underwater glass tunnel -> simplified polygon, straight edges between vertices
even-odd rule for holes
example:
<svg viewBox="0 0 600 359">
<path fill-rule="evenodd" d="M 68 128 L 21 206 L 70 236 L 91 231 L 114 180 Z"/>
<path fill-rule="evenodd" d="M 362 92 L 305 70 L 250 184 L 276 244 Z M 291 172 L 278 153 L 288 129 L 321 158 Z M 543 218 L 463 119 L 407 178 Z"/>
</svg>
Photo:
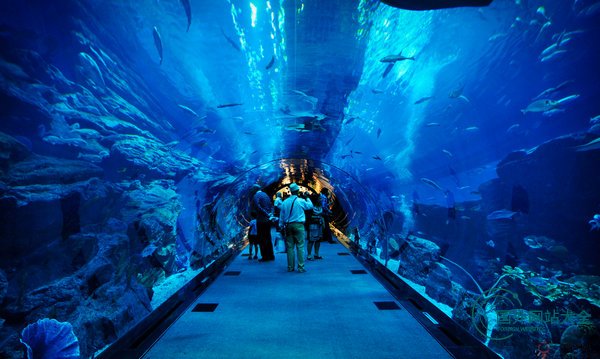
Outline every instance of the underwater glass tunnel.
<svg viewBox="0 0 600 359">
<path fill-rule="evenodd" d="M 600 3 L 595 0 L 524 0 L 466 1 L 368 0 L 60 0 L 3 0 L 0 4 L 0 358 L 100 357 L 148 320 L 199 277 L 225 259 L 245 253 L 251 216 L 252 186 L 257 183 L 272 200 L 294 182 L 311 194 L 329 190 L 330 228 L 336 240 L 364 262 L 379 267 L 439 313 L 432 322 L 447 320 L 491 353 L 506 358 L 600 358 Z M 374 351 L 368 358 L 396 357 Z M 275 261 L 285 270 L 285 255 Z"/>
</svg>

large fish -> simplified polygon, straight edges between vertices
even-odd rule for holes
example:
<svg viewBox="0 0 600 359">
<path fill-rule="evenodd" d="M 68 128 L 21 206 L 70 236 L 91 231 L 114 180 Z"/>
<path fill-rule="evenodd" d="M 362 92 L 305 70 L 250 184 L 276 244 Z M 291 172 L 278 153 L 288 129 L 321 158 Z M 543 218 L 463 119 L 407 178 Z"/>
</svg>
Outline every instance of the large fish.
<svg viewBox="0 0 600 359">
<path fill-rule="evenodd" d="M 224 36 L 228 43 L 238 51 L 241 51 L 241 49 L 238 43 L 237 43 L 228 36 L 227 36 L 222 28 L 221 29 L 222 35 Z"/>
<path fill-rule="evenodd" d="M 161 37 L 159 32 L 156 26 L 153 29 L 153 35 L 155 47 L 156 47 L 160 58 L 160 60 L 159 64 L 162 64 L 163 58 L 163 47 Z"/>
<path fill-rule="evenodd" d="M 414 104 L 420 104 L 429 100 L 433 98 L 433 96 L 429 96 L 421 98 L 414 102 Z"/>
<path fill-rule="evenodd" d="M 270 61 L 266 66 L 265 69 L 268 70 L 274 65 L 275 61 L 275 55 L 273 55 Z"/>
<path fill-rule="evenodd" d="M 552 94 L 561 90 L 570 84 L 574 82 L 573 80 L 567 80 L 558 85 L 554 87 L 549 88 L 545 90 L 535 97 L 533 100 L 544 98 Z"/>
<path fill-rule="evenodd" d="M 600 137 L 599 137 L 585 144 L 578 146 L 575 147 L 577 152 L 581 152 L 600 149 Z"/>
<path fill-rule="evenodd" d="M 579 94 L 575 94 L 573 95 L 567 96 L 563 98 L 556 101 L 557 104 L 560 105 L 570 102 L 576 99 L 581 96 Z"/>
<path fill-rule="evenodd" d="M 390 55 L 386 56 L 380 60 L 380 62 L 389 63 L 394 63 L 399 61 L 410 60 L 415 60 L 415 57 L 406 57 L 401 55 L 401 53 L 397 55 Z"/>
<path fill-rule="evenodd" d="M 178 108 L 179 107 L 185 112 L 195 117 L 198 117 L 198 114 L 190 108 L 184 105 L 178 104 Z"/>
<path fill-rule="evenodd" d="M 540 99 L 529 104 L 526 108 L 521 110 L 522 113 L 525 114 L 529 112 L 544 112 L 549 111 L 555 109 L 559 107 L 559 102 L 548 99 Z"/>
<path fill-rule="evenodd" d="M 181 0 L 181 3 L 183 6 L 187 17 L 188 23 L 186 32 L 188 32 L 190 28 L 191 24 L 192 16 L 191 12 L 191 8 L 190 1 L 188 0 Z"/>
<path fill-rule="evenodd" d="M 220 109 L 221 108 L 234 107 L 244 105 L 241 103 L 228 103 L 224 104 L 220 104 L 216 107 Z"/>
<path fill-rule="evenodd" d="M 445 192 L 444 189 L 435 182 L 434 181 L 427 178 L 421 178 L 420 180 L 424 183 L 430 186 L 443 192 Z"/>
</svg>

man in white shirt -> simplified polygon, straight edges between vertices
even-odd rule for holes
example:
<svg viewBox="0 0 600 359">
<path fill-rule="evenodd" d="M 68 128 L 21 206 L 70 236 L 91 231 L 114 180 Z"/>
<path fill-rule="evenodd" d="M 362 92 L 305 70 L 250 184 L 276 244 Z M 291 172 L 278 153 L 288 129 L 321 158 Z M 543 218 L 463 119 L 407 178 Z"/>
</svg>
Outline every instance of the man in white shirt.
<svg viewBox="0 0 600 359">
<path fill-rule="evenodd" d="M 288 272 L 294 271 L 295 266 L 294 249 L 296 249 L 296 254 L 298 262 L 298 272 L 302 273 L 306 272 L 304 265 L 305 229 L 304 225 L 305 221 L 305 216 L 304 211 L 314 209 L 311 201 L 298 197 L 299 187 L 296 183 L 292 183 L 289 188 L 292 195 L 284 201 L 281 206 L 279 221 L 280 228 L 285 228 L 288 268 Z"/>
</svg>

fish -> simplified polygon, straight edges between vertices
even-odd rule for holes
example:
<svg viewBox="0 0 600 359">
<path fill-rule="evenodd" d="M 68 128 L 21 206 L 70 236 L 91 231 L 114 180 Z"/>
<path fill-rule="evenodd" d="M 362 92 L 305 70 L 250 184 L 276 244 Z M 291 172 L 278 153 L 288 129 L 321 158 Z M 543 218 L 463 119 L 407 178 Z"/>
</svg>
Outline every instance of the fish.
<svg viewBox="0 0 600 359">
<path fill-rule="evenodd" d="M 179 107 L 185 112 L 195 117 L 199 117 L 197 113 L 190 108 L 184 105 L 178 104 L 178 108 Z"/>
<path fill-rule="evenodd" d="M 159 65 L 160 64 L 162 64 L 163 58 L 163 47 L 161 37 L 159 32 L 156 26 L 153 29 L 153 33 L 154 43 L 159 55 L 160 59 Z"/>
<path fill-rule="evenodd" d="M 382 78 L 385 78 L 391 71 L 395 63 L 393 62 L 389 64 L 384 71 L 382 75 Z"/>
<path fill-rule="evenodd" d="M 240 46 L 236 42 L 226 35 L 223 29 L 221 28 L 222 35 L 224 36 L 227 41 L 232 47 L 238 51 L 242 51 L 241 50 Z"/>
<path fill-rule="evenodd" d="M 435 182 L 432 180 L 423 177 L 423 178 L 419 179 L 422 180 L 420 181 L 430 186 L 443 192 L 445 192 L 444 189 Z"/>
<path fill-rule="evenodd" d="M 377 138 L 379 138 L 382 132 L 381 128 L 378 128 L 377 131 Z"/>
<path fill-rule="evenodd" d="M 555 109 L 559 107 L 559 104 L 555 101 L 548 99 L 540 99 L 529 104 L 525 109 L 521 109 L 521 113 L 525 114 L 529 112 L 544 112 L 549 111 Z"/>
<path fill-rule="evenodd" d="M 376 160 L 380 160 L 381 162 L 382 158 L 380 156 L 376 155 L 372 157 L 372 158 Z"/>
<path fill-rule="evenodd" d="M 465 131 L 470 132 L 475 132 L 479 131 L 479 128 L 475 126 L 473 126 L 465 128 Z"/>
<path fill-rule="evenodd" d="M 536 37 L 537 38 L 533 41 L 537 43 L 542 37 L 545 32 L 552 24 L 552 22 L 550 21 L 546 21 L 542 26 L 540 29 Z"/>
<path fill-rule="evenodd" d="M 351 153 L 357 154 L 361 154 L 363 153 L 359 151 L 355 151 L 351 150 Z"/>
<path fill-rule="evenodd" d="M 359 117 L 354 116 L 350 116 L 348 117 L 347 117 L 344 123 L 345 124 L 347 125 L 348 124 L 352 123 L 354 120 L 358 118 Z"/>
<path fill-rule="evenodd" d="M 546 19 L 548 19 L 550 18 L 546 15 L 545 11 L 545 7 L 543 6 L 539 6 L 536 11 L 536 13 L 540 14 L 541 15 Z"/>
<path fill-rule="evenodd" d="M 559 44 L 557 43 L 553 43 L 553 44 L 544 49 L 540 54 L 539 58 L 541 59 L 542 58 L 558 50 Z"/>
<path fill-rule="evenodd" d="M 449 151 L 445 149 L 442 149 L 442 152 L 450 158 L 454 157 L 453 156 L 453 154 Z"/>
<path fill-rule="evenodd" d="M 86 77 L 98 86 L 103 88 L 106 87 L 106 84 L 101 71 L 97 63 L 91 56 L 84 52 L 80 52 L 78 56 L 79 56 L 79 62 L 81 66 L 82 71 Z"/>
<path fill-rule="evenodd" d="M 186 32 L 190 32 L 189 31 L 191 24 L 192 17 L 191 10 L 190 0 L 181 0 L 181 3 L 184 8 L 186 14 L 187 20 L 188 23 Z"/>
<path fill-rule="evenodd" d="M 490 240 L 487 241 L 486 244 L 487 245 L 492 248 L 496 247 L 495 246 L 495 242 L 494 241 L 490 239 Z"/>
<path fill-rule="evenodd" d="M 431 122 L 424 125 L 427 127 L 441 126 L 440 125 L 440 123 L 435 122 Z"/>
<path fill-rule="evenodd" d="M 274 65 L 275 61 L 275 55 L 272 55 L 272 57 L 269 63 L 266 65 L 265 70 L 268 70 Z"/>
<path fill-rule="evenodd" d="M 600 137 L 582 145 L 578 146 L 575 147 L 576 151 L 581 152 L 596 150 L 600 149 Z"/>
<path fill-rule="evenodd" d="M 575 94 L 573 95 L 567 96 L 563 98 L 556 101 L 557 104 L 560 105 L 564 104 L 565 103 L 571 102 L 580 97 L 580 95 L 579 94 Z"/>
<path fill-rule="evenodd" d="M 546 62 L 554 59 L 567 52 L 567 50 L 559 50 L 541 58 L 540 61 L 541 63 Z"/>
<path fill-rule="evenodd" d="M 496 33 L 488 38 L 488 41 L 492 42 L 503 37 L 505 37 L 509 34 L 505 33 Z"/>
<path fill-rule="evenodd" d="M 595 2 L 597 3 L 592 4 L 581 10 L 578 14 L 579 17 L 590 17 L 600 12 L 600 2 Z"/>
<path fill-rule="evenodd" d="M 506 131 L 506 133 L 512 133 L 516 131 L 520 126 L 519 124 L 514 124 L 510 126 Z"/>
<path fill-rule="evenodd" d="M 554 87 L 549 88 L 545 90 L 535 97 L 532 99 L 535 100 L 542 98 L 545 98 L 550 95 L 561 90 L 570 84 L 574 82 L 573 80 L 567 80 Z"/>
<path fill-rule="evenodd" d="M 588 223 L 591 227 L 590 231 L 599 230 L 600 230 L 600 214 L 595 214 L 592 218 Z"/>
<path fill-rule="evenodd" d="M 460 216 L 461 219 L 466 220 L 470 220 L 471 218 L 471 217 L 464 215 Z"/>
<path fill-rule="evenodd" d="M 302 100 L 303 100 L 313 105 L 314 106 L 316 106 L 318 99 L 315 97 L 308 95 L 305 93 L 299 90 L 292 90 L 290 91 L 301 96 Z"/>
<path fill-rule="evenodd" d="M 487 217 L 488 220 L 496 220 L 509 219 L 513 219 L 517 213 L 509 210 L 498 210 L 489 214 Z"/>
<path fill-rule="evenodd" d="M 414 104 L 420 104 L 430 100 L 435 96 L 425 96 L 427 97 L 423 97 L 414 102 Z"/>
<path fill-rule="evenodd" d="M 390 55 L 386 56 L 380 60 L 380 62 L 387 63 L 394 63 L 399 61 L 410 60 L 414 61 L 415 59 L 415 57 L 406 57 L 401 55 L 401 53 L 397 54 L 399 55 Z"/>
<path fill-rule="evenodd" d="M 600 123 L 600 115 L 598 115 L 592 118 L 590 118 L 590 124 L 593 125 Z"/>
<path fill-rule="evenodd" d="M 234 107 L 243 105 L 243 103 L 228 103 L 224 104 L 221 104 L 217 105 L 217 108 L 221 108 Z"/>
<path fill-rule="evenodd" d="M 371 89 L 371 92 L 374 94 L 380 94 L 384 92 L 383 90 L 375 89 Z"/>
</svg>

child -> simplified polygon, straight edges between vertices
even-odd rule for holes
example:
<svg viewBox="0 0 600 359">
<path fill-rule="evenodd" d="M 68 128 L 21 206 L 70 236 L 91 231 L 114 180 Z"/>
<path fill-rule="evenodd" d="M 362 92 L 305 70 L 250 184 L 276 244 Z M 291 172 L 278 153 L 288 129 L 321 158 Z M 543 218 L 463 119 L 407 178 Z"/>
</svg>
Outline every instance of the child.
<svg viewBox="0 0 600 359">
<path fill-rule="evenodd" d="M 257 226 L 255 217 L 253 214 L 253 218 L 250 222 L 249 230 L 248 234 L 249 244 L 249 255 L 248 259 L 251 260 L 252 258 L 257 259 L 258 257 L 257 255 L 259 250 L 258 241 L 257 230 Z M 255 254 L 253 258 L 252 256 L 253 248 L 254 246 L 255 252 Z"/>
</svg>

